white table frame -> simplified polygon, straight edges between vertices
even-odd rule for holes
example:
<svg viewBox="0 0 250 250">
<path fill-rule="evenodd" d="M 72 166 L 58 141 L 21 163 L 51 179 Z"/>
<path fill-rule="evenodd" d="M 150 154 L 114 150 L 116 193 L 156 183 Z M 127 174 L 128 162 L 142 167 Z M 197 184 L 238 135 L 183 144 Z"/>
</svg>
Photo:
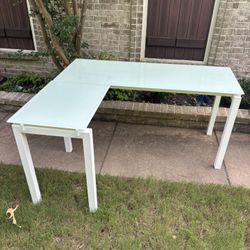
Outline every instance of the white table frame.
<svg viewBox="0 0 250 250">
<path fill-rule="evenodd" d="M 32 202 L 35 204 L 39 203 L 42 199 L 37 179 L 27 139 L 26 134 L 30 134 L 43 135 L 51 136 L 64 137 L 65 146 L 66 152 L 72 152 L 72 147 L 71 138 L 77 138 L 83 140 L 83 144 L 85 165 L 86 178 L 87 184 L 87 189 L 89 208 L 91 212 L 95 212 L 98 206 L 97 201 L 96 179 L 95 168 L 94 152 L 93 139 L 92 129 L 88 128 L 83 130 L 77 130 L 62 129 L 42 127 L 30 126 L 14 124 L 13 123 L 12 127 L 21 160 L 24 170 L 30 193 L 32 198 Z"/>
<path fill-rule="evenodd" d="M 71 138 L 83 139 L 83 144 L 85 165 L 89 210 L 94 213 L 98 208 L 97 197 L 96 179 L 95 168 L 94 151 L 92 129 L 88 128 L 83 130 L 76 130 L 56 128 L 32 126 L 17 124 L 13 124 L 12 127 L 18 149 L 28 185 L 32 200 L 34 204 L 41 202 L 41 195 L 29 147 L 26 134 L 31 134 L 64 137 L 65 148 L 66 152 L 70 152 L 73 150 Z M 232 100 L 229 112 L 224 129 L 214 164 L 214 169 L 221 169 L 226 151 L 232 131 L 239 107 L 241 100 L 241 95 L 233 95 L 231 98 Z M 210 119 L 207 131 L 207 135 L 211 136 L 213 131 L 220 102 L 222 96 L 215 96 L 214 104 L 212 110 Z"/>
</svg>

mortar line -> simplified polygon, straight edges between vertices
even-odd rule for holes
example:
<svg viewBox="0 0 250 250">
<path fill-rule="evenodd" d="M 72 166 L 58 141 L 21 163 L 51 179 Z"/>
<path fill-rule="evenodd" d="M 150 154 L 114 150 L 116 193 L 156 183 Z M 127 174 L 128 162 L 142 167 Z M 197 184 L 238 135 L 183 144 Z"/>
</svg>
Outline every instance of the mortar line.
<svg viewBox="0 0 250 250">
<path fill-rule="evenodd" d="M 104 159 L 103 159 L 99 173 L 100 174 L 102 174 L 102 169 L 103 171 L 104 164 L 110 151 L 111 145 L 113 141 L 114 136 L 117 129 L 118 123 L 119 122 L 116 122 L 114 127 L 113 132 L 111 136 L 111 138 L 106 151 L 105 154 Z"/>
<path fill-rule="evenodd" d="M 228 172 L 225 160 L 223 158 L 223 163 L 224 167 L 227 180 L 227 181 L 229 185 L 229 186 L 233 186 L 232 185 Z M 218 145 L 218 147 L 220 143 L 216 130 L 214 130 L 215 137 Z"/>
</svg>

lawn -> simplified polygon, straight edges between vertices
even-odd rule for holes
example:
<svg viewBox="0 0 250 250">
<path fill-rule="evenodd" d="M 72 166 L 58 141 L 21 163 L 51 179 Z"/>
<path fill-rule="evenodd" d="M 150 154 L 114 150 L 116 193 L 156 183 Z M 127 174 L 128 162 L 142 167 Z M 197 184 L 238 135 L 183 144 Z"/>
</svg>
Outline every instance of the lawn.
<svg viewBox="0 0 250 250">
<path fill-rule="evenodd" d="M 250 190 L 217 185 L 203 185 L 183 183 L 172 183 L 149 179 L 127 178 L 104 176 L 97 176 L 99 207 L 97 213 L 89 213 L 87 207 L 85 176 L 81 174 L 50 170 L 36 170 L 43 198 L 43 202 L 37 205 L 32 205 L 22 168 L 17 166 L 7 166 L 0 163 L 0 249 L 7 249 L 127 249 L 220 249 L 233 250 L 250 248 Z M 21 228 L 11 224 L 5 213 L 8 208 L 17 204 L 20 205 L 15 214 L 17 221 Z"/>
</svg>

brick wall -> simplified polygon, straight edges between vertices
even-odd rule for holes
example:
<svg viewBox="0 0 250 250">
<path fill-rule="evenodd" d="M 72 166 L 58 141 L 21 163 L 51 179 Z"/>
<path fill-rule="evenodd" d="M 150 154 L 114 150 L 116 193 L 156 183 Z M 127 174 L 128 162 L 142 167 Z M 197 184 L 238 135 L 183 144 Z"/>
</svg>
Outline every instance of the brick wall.
<svg viewBox="0 0 250 250">
<path fill-rule="evenodd" d="M 131 23 L 131 6 L 129 0 L 91 0 L 88 6 L 87 16 L 84 29 L 84 39 L 89 43 L 91 50 L 97 53 L 103 51 L 111 52 L 115 58 L 119 58 L 122 60 L 126 60 L 130 57 Z"/>
<path fill-rule="evenodd" d="M 84 41 L 88 42 L 92 51 L 96 53 L 103 51 L 111 52 L 116 59 L 136 61 L 140 60 L 141 46 L 142 19 L 143 15 L 143 0 L 89 0 L 86 22 L 84 28 Z M 219 8 L 208 61 L 208 65 L 229 65 L 237 76 L 239 78 L 250 78 L 250 0 L 221 0 Z M 17 71 L 29 71 L 41 73 L 47 73 L 54 69 L 53 65 L 49 59 L 44 59 L 41 61 L 32 59 L 20 60 L 11 60 L 6 57 L 6 52 L 0 52 L 0 69 L 12 74 Z M 41 33 L 37 21 L 33 20 L 37 47 L 39 51 L 45 48 Z"/>
<path fill-rule="evenodd" d="M 212 43 L 210 52 L 209 57 L 208 64 L 215 65 L 229 65 L 237 76 L 239 78 L 246 78 L 250 79 L 250 0 L 221 0 L 218 12 Z"/>
<path fill-rule="evenodd" d="M 183 127 L 187 128 L 206 129 L 210 118 L 211 111 L 211 107 L 191 106 L 181 106 L 161 104 L 130 102 L 112 101 L 103 101 L 100 105 L 93 119 L 130 123 L 162 126 Z M 15 112 L 34 96 L 26 93 L 13 93 L 0 91 L 0 110 L 10 112 Z M 233 130 L 239 132 L 250 133 L 250 114 L 249 110 L 239 109 Z M 215 126 L 216 130 L 223 130 L 229 109 L 225 108 L 219 108 Z"/>
<path fill-rule="evenodd" d="M 86 22 L 84 28 L 84 38 L 89 44 L 92 51 L 96 53 L 104 51 L 112 53 L 116 59 L 123 60 L 133 60 L 131 61 L 139 60 L 140 56 L 142 22 L 143 6 L 143 0 L 89 0 Z"/>
</svg>

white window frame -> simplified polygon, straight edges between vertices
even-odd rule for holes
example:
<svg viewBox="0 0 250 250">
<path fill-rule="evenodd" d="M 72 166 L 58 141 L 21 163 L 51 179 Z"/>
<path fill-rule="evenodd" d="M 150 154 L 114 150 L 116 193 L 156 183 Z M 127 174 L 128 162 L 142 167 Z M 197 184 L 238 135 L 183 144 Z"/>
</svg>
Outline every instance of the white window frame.
<svg viewBox="0 0 250 250">
<path fill-rule="evenodd" d="M 33 44 L 34 44 L 34 48 L 33 50 L 23 49 L 25 50 L 20 49 L 6 48 L 0 48 L 0 52 L 11 52 L 15 53 L 21 50 L 23 53 L 27 53 L 28 54 L 33 52 L 37 52 L 38 51 L 37 48 L 37 43 L 35 37 L 34 27 L 33 18 L 30 16 L 31 12 L 30 5 L 28 0 L 26 0 L 28 12 L 30 24 L 32 36 Z"/>
<path fill-rule="evenodd" d="M 148 14 L 148 1 L 150 0 L 143 0 L 143 14 L 142 27 L 141 48 L 140 60 L 146 62 L 152 62 L 173 63 L 194 64 L 207 64 L 210 50 L 212 42 L 213 35 L 215 27 L 217 16 L 218 13 L 220 0 L 215 0 L 213 12 L 211 21 L 209 31 L 206 47 L 206 48 L 203 61 L 187 60 L 168 59 L 154 58 L 149 58 L 145 57 L 146 43 L 147 22 Z"/>
</svg>

